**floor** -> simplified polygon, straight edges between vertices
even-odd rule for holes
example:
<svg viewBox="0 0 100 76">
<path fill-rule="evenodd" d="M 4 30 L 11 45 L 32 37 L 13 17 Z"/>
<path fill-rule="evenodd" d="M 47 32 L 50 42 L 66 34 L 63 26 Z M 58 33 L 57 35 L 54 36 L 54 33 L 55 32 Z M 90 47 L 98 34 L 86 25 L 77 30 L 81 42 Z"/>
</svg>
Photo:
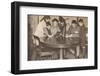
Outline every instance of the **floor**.
<svg viewBox="0 0 100 76">
<path fill-rule="evenodd" d="M 47 48 L 43 49 L 37 48 L 39 49 L 34 49 L 32 52 L 31 56 L 29 60 L 59 60 L 60 58 L 60 50 L 58 49 L 49 49 Z M 87 54 L 88 56 L 88 52 L 86 48 L 86 50 L 83 56 L 83 53 L 80 49 L 80 53 L 78 58 L 77 58 L 75 54 L 74 54 L 68 49 L 63 49 L 66 51 L 63 51 L 62 55 L 63 53 L 62 57 L 63 55 L 63 59 L 76 59 L 88 58 Z"/>
</svg>

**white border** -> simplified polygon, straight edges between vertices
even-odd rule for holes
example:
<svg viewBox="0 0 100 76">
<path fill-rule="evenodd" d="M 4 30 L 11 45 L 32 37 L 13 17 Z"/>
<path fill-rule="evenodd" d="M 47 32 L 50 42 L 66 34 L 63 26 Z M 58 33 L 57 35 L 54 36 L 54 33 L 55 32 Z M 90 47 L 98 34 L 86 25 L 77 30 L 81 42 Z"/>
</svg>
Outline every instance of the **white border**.
<svg viewBox="0 0 100 76">
<path fill-rule="evenodd" d="M 24 7 L 20 7 L 20 70 L 38 69 L 51 68 L 69 67 L 73 67 L 86 66 L 93 66 L 94 64 L 94 11 L 90 10 L 92 11 L 88 10 L 81 10 L 65 9 L 46 8 L 40 7 L 42 8 L 38 7 L 28 7 L 22 6 Z M 28 61 L 27 58 L 28 60 L 27 56 L 28 58 L 27 54 L 28 56 L 27 51 L 28 53 L 27 48 L 28 48 L 27 45 L 27 16 L 28 14 L 43 15 L 54 15 L 69 16 L 84 16 L 88 17 L 88 59 L 76 59 L 60 60 L 55 60 L 49 61 L 51 60 L 41 61 Z"/>
</svg>

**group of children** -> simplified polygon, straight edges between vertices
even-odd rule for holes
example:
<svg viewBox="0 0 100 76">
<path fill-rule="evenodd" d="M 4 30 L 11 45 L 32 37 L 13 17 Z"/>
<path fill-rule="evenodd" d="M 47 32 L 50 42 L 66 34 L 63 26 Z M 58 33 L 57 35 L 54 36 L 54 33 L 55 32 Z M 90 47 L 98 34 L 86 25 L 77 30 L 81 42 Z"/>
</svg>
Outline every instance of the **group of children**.
<svg viewBox="0 0 100 76">
<path fill-rule="evenodd" d="M 51 38 L 55 37 L 53 38 L 60 37 L 67 38 L 74 37 L 72 38 L 76 37 L 79 38 L 80 45 L 77 49 L 76 56 L 79 57 L 80 48 L 83 52 L 84 53 L 86 49 L 85 50 L 86 46 L 85 48 L 87 38 L 86 37 L 87 32 L 86 31 L 86 27 L 85 27 L 83 19 L 76 20 L 72 20 L 70 25 L 68 21 L 69 19 L 68 18 L 64 19 L 63 17 L 59 16 L 57 20 L 57 18 L 52 19 L 52 21 L 49 20 L 51 20 L 50 16 L 44 16 L 41 20 L 37 27 L 35 32 L 34 35 L 40 38 L 46 38 L 47 39 Z M 72 52 L 73 54 L 73 51 Z"/>
</svg>

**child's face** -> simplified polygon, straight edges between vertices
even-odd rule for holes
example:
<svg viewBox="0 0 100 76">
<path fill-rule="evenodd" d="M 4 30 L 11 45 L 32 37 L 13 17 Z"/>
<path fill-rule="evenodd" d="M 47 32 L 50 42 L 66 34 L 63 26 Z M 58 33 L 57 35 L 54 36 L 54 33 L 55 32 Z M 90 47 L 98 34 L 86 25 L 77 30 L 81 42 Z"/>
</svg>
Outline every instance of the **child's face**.
<svg viewBox="0 0 100 76">
<path fill-rule="evenodd" d="M 74 23 L 72 23 L 72 27 L 76 27 L 76 24 Z"/>
<path fill-rule="evenodd" d="M 66 22 L 67 25 L 69 22 L 69 20 L 64 21 Z"/>
<path fill-rule="evenodd" d="M 79 22 L 79 26 L 83 26 L 83 22 Z"/>
<path fill-rule="evenodd" d="M 57 26 L 59 24 L 56 22 L 57 21 L 53 22 L 53 26 Z"/>
<path fill-rule="evenodd" d="M 46 22 L 47 22 L 51 21 L 50 20 L 48 17 L 46 20 L 45 18 Z"/>
<path fill-rule="evenodd" d="M 59 23 L 62 25 L 60 26 L 64 26 L 64 22 Z"/>
</svg>

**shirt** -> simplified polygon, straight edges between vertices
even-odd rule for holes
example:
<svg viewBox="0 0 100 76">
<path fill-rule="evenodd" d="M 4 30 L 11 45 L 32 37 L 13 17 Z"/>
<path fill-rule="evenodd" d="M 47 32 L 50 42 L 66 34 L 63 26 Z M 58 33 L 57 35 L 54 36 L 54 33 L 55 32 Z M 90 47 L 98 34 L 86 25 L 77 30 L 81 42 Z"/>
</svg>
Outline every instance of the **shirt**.
<svg viewBox="0 0 100 76">
<path fill-rule="evenodd" d="M 44 20 L 42 21 L 38 24 L 35 32 L 34 35 L 40 38 L 45 36 L 43 28 L 44 29 L 46 26 L 46 22 Z"/>
</svg>

